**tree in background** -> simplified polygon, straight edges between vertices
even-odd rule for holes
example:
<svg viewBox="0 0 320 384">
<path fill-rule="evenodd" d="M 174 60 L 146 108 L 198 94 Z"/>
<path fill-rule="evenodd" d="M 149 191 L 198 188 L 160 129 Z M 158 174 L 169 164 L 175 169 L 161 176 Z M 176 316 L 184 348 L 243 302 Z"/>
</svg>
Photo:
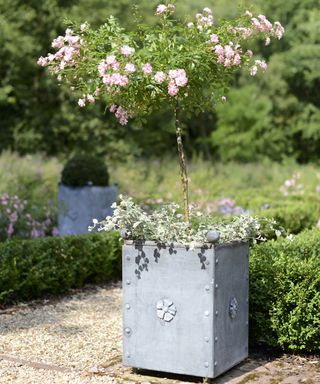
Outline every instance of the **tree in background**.
<svg viewBox="0 0 320 384">
<path fill-rule="evenodd" d="M 49 50 L 52 38 L 64 30 L 63 18 L 67 17 L 82 22 L 86 19 L 94 26 L 105 22 L 107 15 L 113 14 L 129 29 L 133 29 L 132 0 L 41 0 L 0 0 L 0 75 L 0 111 L 1 117 L 0 140 L 0 150 L 9 148 L 24 153 L 33 152 L 37 150 L 50 154 L 65 154 L 79 149 L 107 154 L 113 158 L 124 159 L 129 152 L 147 156 L 164 153 L 166 148 L 171 148 L 175 141 L 174 133 L 170 133 L 171 115 L 166 112 L 152 115 L 147 120 L 142 134 L 142 128 L 130 123 L 124 130 L 114 126 L 108 112 L 103 116 L 100 106 L 93 106 L 80 113 L 72 107 L 73 99 L 63 86 L 58 87 L 55 82 L 44 75 L 43 70 L 36 65 L 36 58 L 43 52 Z M 186 151 L 190 154 L 202 152 L 208 157 L 216 153 L 224 160 L 254 161 L 266 157 L 276 160 L 289 156 L 301 161 L 317 160 L 320 146 L 319 109 L 319 17 L 318 0 L 275 0 L 271 2 L 252 0 L 256 11 L 262 11 L 284 22 L 288 32 L 285 40 L 267 47 L 259 43 L 255 49 L 269 63 L 269 72 L 266 77 L 254 79 L 239 73 L 225 104 L 219 107 L 217 114 L 202 114 L 192 119 L 185 130 Z M 234 0 L 177 0 L 178 15 L 183 19 L 187 13 L 194 13 L 205 6 L 213 7 L 214 13 L 231 19 L 238 13 Z M 137 0 L 143 20 L 150 24 L 159 22 L 149 11 L 157 4 L 156 0 Z M 249 105 L 243 100 L 250 101 L 250 93 L 255 96 Z M 234 153 L 235 142 L 240 150 Z M 241 115 L 241 124 L 236 118 Z M 251 141 L 257 139 L 257 146 Z M 206 139 L 212 133 L 212 139 Z M 255 115 L 257 102 L 259 106 Z M 248 118 L 247 114 L 255 119 Z"/>
<path fill-rule="evenodd" d="M 72 106 L 72 97 L 63 86 L 58 86 L 56 82 L 46 76 L 36 63 L 37 58 L 44 49 L 48 49 L 54 36 L 62 32 L 65 28 L 62 21 L 64 16 L 70 12 L 72 6 L 76 1 L 43 0 L 43 1 L 0 0 L 0 53 L 1 57 L 0 70 L 1 77 L 0 90 L 0 113 L 2 118 L 0 133 L 0 150 L 9 148 L 24 153 L 41 151 L 50 155 L 63 154 L 76 150 L 93 151 L 103 154 L 107 154 L 112 158 L 129 153 L 128 144 L 114 124 L 103 116 L 101 108 L 96 107 L 88 111 L 75 112 Z"/>
<path fill-rule="evenodd" d="M 320 38 L 318 33 L 320 26 L 320 12 L 317 1 L 311 0 L 299 1 L 293 0 L 285 2 L 278 0 L 271 3 L 263 3 L 264 8 L 285 22 L 287 29 L 286 39 L 271 47 L 271 55 L 267 57 L 267 49 L 263 46 L 259 46 L 260 54 L 269 60 L 269 70 L 266 76 L 260 76 L 256 84 L 248 76 L 242 75 L 238 83 L 245 86 L 240 89 L 234 88 L 229 95 L 229 103 L 219 107 L 217 114 L 218 122 L 216 131 L 212 133 L 212 142 L 218 145 L 218 152 L 222 160 L 256 161 L 266 157 L 278 161 L 288 156 L 293 157 L 298 161 L 303 162 L 318 160 L 320 147 Z"/>
</svg>

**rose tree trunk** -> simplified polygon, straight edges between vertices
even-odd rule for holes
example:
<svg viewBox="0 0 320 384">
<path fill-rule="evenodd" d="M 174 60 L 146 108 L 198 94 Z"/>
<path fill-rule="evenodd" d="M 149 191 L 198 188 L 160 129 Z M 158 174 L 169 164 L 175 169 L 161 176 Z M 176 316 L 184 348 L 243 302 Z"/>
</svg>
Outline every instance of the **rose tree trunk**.
<svg viewBox="0 0 320 384">
<path fill-rule="evenodd" d="M 189 207 L 188 184 L 188 178 L 186 160 L 183 146 L 182 137 L 182 132 L 180 122 L 180 107 L 178 101 L 175 108 L 175 122 L 177 142 L 178 151 L 179 157 L 180 173 L 183 192 L 184 213 L 185 221 L 189 223 Z"/>
</svg>

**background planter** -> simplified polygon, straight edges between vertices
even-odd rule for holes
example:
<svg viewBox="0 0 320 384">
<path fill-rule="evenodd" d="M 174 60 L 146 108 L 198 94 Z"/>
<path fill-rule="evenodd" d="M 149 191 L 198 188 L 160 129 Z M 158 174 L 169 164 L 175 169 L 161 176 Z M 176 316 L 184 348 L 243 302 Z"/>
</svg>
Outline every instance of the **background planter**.
<svg viewBox="0 0 320 384">
<path fill-rule="evenodd" d="M 127 241 L 123 247 L 123 334 L 123 361 L 125 365 L 139 368 L 213 378 L 221 374 L 248 356 L 248 261 L 249 249 L 247 243 L 240 243 L 224 245 L 207 245 L 190 251 L 181 245 L 166 246 L 152 242 L 139 243 Z"/>
<path fill-rule="evenodd" d="M 58 199 L 59 205 L 58 224 L 60 235 L 81 234 L 88 232 L 88 226 L 92 224 L 92 219 L 95 218 L 99 220 L 103 219 L 108 215 L 112 215 L 113 211 L 111 207 L 112 203 L 116 201 L 118 192 L 118 188 L 116 185 L 112 186 L 96 186 L 70 187 L 60 184 L 58 187 Z"/>
</svg>

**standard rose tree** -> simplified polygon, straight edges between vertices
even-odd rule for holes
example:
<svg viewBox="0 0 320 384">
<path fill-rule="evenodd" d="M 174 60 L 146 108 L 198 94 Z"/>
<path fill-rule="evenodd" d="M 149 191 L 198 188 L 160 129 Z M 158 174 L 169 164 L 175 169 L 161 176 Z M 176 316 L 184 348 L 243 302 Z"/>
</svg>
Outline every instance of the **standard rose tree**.
<svg viewBox="0 0 320 384">
<path fill-rule="evenodd" d="M 160 19 L 159 25 L 150 27 L 138 25 L 136 32 L 126 32 L 112 16 L 98 30 L 94 30 L 86 23 L 67 29 L 65 35 L 57 37 L 52 43 L 52 47 L 57 49 L 56 53 L 38 59 L 39 65 L 49 67 L 51 72 L 57 76 L 58 81 L 68 83 L 71 91 L 79 95 L 78 105 L 82 108 L 101 99 L 122 125 L 127 124 L 129 118 L 142 118 L 156 110 L 169 105 L 174 112 L 184 204 L 185 222 L 189 222 L 188 182 L 187 169 L 182 140 L 181 115 L 211 110 L 218 101 L 226 101 L 226 93 L 232 78 L 239 69 L 246 67 L 252 76 L 267 69 L 267 63 L 259 58 L 255 59 L 254 54 L 250 48 L 250 42 L 257 39 L 264 39 L 267 46 L 273 38 L 281 39 L 285 30 L 278 21 L 272 24 L 264 15 L 255 16 L 247 10 L 244 15 L 235 20 L 216 23 L 211 9 L 206 8 L 195 16 L 195 20 L 184 23 L 172 18 L 176 7 L 171 4 L 159 4 L 155 13 Z"/>
<path fill-rule="evenodd" d="M 195 20 L 183 23 L 173 19 L 175 6 L 171 4 L 160 4 L 155 11 L 161 22 L 155 27 L 138 26 L 134 33 L 126 33 L 111 16 L 97 32 L 85 24 L 66 31 L 65 37 L 58 37 L 52 44 L 58 49 L 57 53 L 38 60 L 41 65 L 48 66 L 61 82 L 66 82 L 80 97 L 78 104 L 82 107 L 101 99 L 122 125 L 127 124 L 129 118 L 142 118 L 158 109 L 170 106 L 174 114 L 184 199 L 184 220 L 175 203 L 165 206 L 150 213 L 146 212 L 129 198 L 113 205 L 114 213 L 103 221 L 93 220 L 93 227 L 107 231 L 120 230 L 124 242 L 122 250 L 123 312 L 123 364 L 131 367 L 210 378 L 216 377 L 237 364 L 248 356 L 249 292 L 249 239 L 264 240 L 268 234 L 275 237 L 274 221 L 258 219 L 249 215 L 236 216 L 228 222 L 218 223 L 189 207 L 187 169 L 182 140 L 181 117 L 213 108 L 218 101 L 226 102 L 226 92 L 233 75 L 242 67 L 247 67 L 252 75 L 267 69 L 267 64 L 259 58 L 255 59 L 249 44 L 252 39 L 263 38 L 268 45 L 272 36 L 282 38 L 283 29 L 279 22 L 272 24 L 262 14 L 255 18 L 249 11 L 237 20 L 216 25 L 212 11 L 208 8 L 197 14 Z"/>
</svg>

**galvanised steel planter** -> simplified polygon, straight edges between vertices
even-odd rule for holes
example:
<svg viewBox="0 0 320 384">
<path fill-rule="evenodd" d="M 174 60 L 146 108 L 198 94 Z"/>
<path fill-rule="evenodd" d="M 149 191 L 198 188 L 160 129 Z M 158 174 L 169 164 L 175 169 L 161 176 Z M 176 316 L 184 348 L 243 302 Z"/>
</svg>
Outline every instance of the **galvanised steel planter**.
<svg viewBox="0 0 320 384">
<path fill-rule="evenodd" d="M 112 186 L 97 186 L 69 187 L 59 183 L 58 190 L 58 201 L 59 205 L 58 220 L 58 227 L 60 235 L 67 235 L 88 233 L 88 226 L 92 224 L 92 219 L 103 220 L 106 216 L 114 214 L 111 205 L 117 200 L 118 188 L 116 185 Z"/>
<path fill-rule="evenodd" d="M 247 243 L 237 243 L 222 245 L 208 244 L 192 250 L 178 244 L 167 246 L 153 242 L 140 242 L 126 241 L 123 247 L 123 359 L 124 365 L 137 368 L 212 378 L 221 374 L 247 357 L 248 353 L 248 267 L 249 248 Z"/>
</svg>

